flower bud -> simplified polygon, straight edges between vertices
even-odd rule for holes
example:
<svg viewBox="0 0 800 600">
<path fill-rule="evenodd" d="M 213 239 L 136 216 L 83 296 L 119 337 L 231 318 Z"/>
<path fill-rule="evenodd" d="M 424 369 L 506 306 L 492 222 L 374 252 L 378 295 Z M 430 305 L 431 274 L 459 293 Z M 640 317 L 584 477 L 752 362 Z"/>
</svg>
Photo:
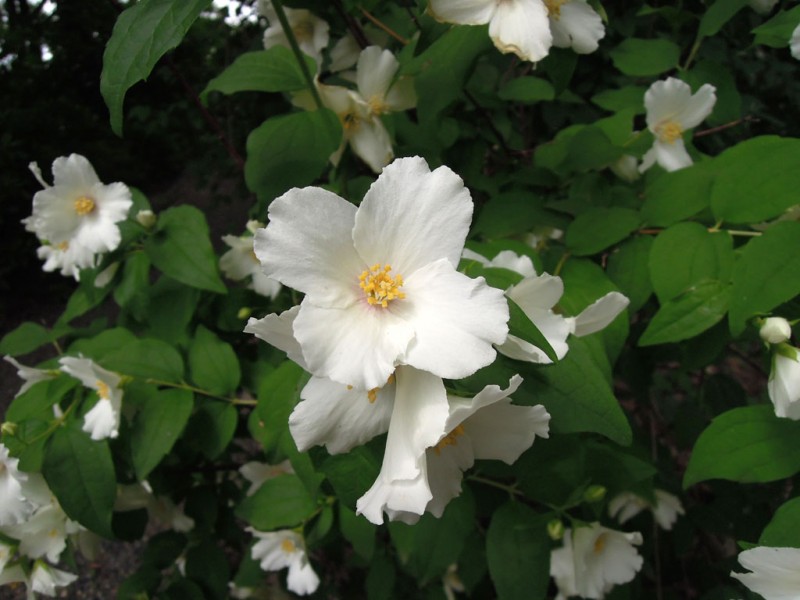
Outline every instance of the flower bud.
<svg viewBox="0 0 800 600">
<path fill-rule="evenodd" d="M 3 435 L 7 435 L 12 436 L 16 434 L 17 428 L 17 424 L 12 422 L 4 422 L 0 427 L 0 431 Z"/>
<path fill-rule="evenodd" d="M 547 532 L 549 537 L 554 541 L 558 541 L 563 537 L 565 529 L 563 522 L 559 519 L 554 519 L 547 523 Z"/>
<path fill-rule="evenodd" d="M 781 317 L 771 317 L 764 319 L 759 332 L 761 339 L 770 344 L 779 344 L 788 341 L 791 336 L 791 327 L 788 321 Z"/>
<path fill-rule="evenodd" d="M 241 307 L 237 313 L 237 318 L 240 319 L 246 319 L 251 316 L 253 310 L 249 307 Z"/>
<path fill-rule="evenodd" d="M 592 485 L 587 488 L 583 495 L 584 501 L 591 503 L 598 502 L 604 499 L 608 489 L 601 485 Z"/>
<path fill-rule="evenodd" d="M 157 216 L 153 212 L 152 210 L 141 210 L 137 213 L 136 218 L 137 222 L 142 226 L 147 229 L 151 229 L 155 224 L 157 220 Z"/>
</svg>

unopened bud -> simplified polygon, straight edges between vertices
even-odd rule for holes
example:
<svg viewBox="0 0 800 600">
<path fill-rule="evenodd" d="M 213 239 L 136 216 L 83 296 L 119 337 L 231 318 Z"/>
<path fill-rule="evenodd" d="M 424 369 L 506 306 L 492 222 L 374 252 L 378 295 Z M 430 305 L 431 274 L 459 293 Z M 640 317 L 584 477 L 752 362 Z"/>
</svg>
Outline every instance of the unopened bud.
<svg viewBox="0 0 800 600">
<path fill-rule="evenodd" d="M 18 427 L 16 423 L 10 422 L 4 422 L 0 427 L 0 431 L 3 435 L 7 435 L 11 436 L 15 435 Z"/>
<path fill-rule="evenodd" d="M 547 523 L 547 531 L 548 535 L 553 541 L 557 541 L 563 538 L 564 533 L 565 529 L 563 522 L 559 519 L 554 519 Z"/>
<path fill-rule="evenodd" d="M 791 327 L 788 321 L 781 317 L 769 317 L 764 320 L 759 331 L 760 338 L 769 344 L 779 344 L 788 341 L 791 336 Z"/>
<path fill-rule="evenodd" d="M 237 313 L 237 318 L 240 319 L 246 319 L 250 317 L 252 313 L 252 309 L 249 307 L 241 307 Z"/>
<path fill-rule="evenodd" d="M 598 502 L 604 499 L 608 489 L 601 485 L 592 485 L 584 491 L 583 497 L 585 501 L 591 503 Z"/>
<path fill-rule="evenodd" d="M 152 210 L 141 210 L 137 213 L 136 218 L 137 222 L 142 226 L 147 229 L 151 229 L 156 223 L 157 217 Z"/>
<path fill-rule="evenodd" d="M 256 230 L 265 227 L 264 223 L 257 220 L 249 220 L 246 224 L 246 228 L 250 233 L 255 234 Z"/>
</svg>

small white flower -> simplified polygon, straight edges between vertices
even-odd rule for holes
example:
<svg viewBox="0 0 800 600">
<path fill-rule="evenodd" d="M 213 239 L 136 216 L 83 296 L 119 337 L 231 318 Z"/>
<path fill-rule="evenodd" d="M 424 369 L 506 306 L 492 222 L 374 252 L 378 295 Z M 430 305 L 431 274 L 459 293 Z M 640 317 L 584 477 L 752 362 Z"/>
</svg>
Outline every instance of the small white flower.
<svg viewBox="0 0 800 600">
<path fill-rule="evenodd" d="M 772 366 L 768 381 L 768 394 L 775 408 L 775 412 L 778 417 L 800 420 L 800 351 L 796 348 L 792 347 L 787 344 L 779 344 L 773 353 Z"/>
<path fill-rule="evenodd" d="M 800 595 L 800 548 L 758 546 L 744 551 L 739 554 L 739 561 L 743 567 L 752 572 L 746 573 L 731 572 L 731 576 L 737 579 L 754 592 L 761 595 L 766 600 L 796 600 Z"/>
<path fill-rule="evenodd" d="M 327 46 L 329 39 L 329 24 L 306 9 L 295 9 L 284 7 L 286 18 L 299 47 L 303 53 L 314 59 L 319 66 L 321 62 L 321 52 Z M 263 42 L 265 50 L 277 45 L 291 48 L 289 41 L 282 27 L 272 3 L 268 0 L 259 0 L 258 7 L 258 13 L 267 18 L 270 26 L 264 31 Z"/>
<path fill-rule="evenodd" d="M 59 360 L 63 371 L 78 379 L 87 387 L 96 391 L 99 399 L 92 409 L 84 417 L 83 431 L 90 433 L 91 439 L 98 440 L 117 437 L 121 415 L 121 404 L 123 392 L 119 387 L 121 380 L 120 376 L 97 365 L 90 359 L 70 357 L 64 357 Z"/>
<path fill-rule="evenodd" d="M 781 317 L 769 317 L 764 320 L 759 330 L 759 335 L 763 341 L 772 344 L 780 344 L 786 342 L 790 339 L 792 332 L 790 323 L 785 319 Z"/>
<path fill-rule="evenodd" d="M 144 209 L 137 212 L 135 219 L 140 225 L 146 229 L 150 229 L 156 224 L 157 220 L 157 216 L 153 211 L 148 209 Z"/>
<path fill-rule="evenodd" d="M 221 238 L 231 248 L 220 257 L 220 268 L 227 277 L 233 280 L 242 280 L 251 276 L 251 283 L 247 286 L 260 295 L 268 297 L 274 301 L 282 287 L 279 282 L 266 276 L 263 272 L 259 261 L 255 254 L 253 245 L 254 239 L 252 235 L 238 236 L 226 235 Z M 263 227 L 263 223 L 258 225 Z"/>
<path fill-rule="evenodd" d="M 148 517 L 152 520 L 163 524 L 178 532 L 189 532 L 195 524 L 193 519 L 185 515 L 182 509 L 178 506 L 167 496 L 156 496 L 147 481 L 128 485 L 119 486 L 114 508 L 118 512 L 124 512 L 144 508 L 148 511 Z"/>
<path fill-rule="evenodd" d="M 606 528 L 597 523 L 593 523 L 585 527 L 581 527 L 573 531 L 569 529 L 565 530 L 563 547 L 552 551 L 550 573 L 554 579 L 559 591 L 558 600 L 564 600 L 572 595 L 598 600 L 603 598 L 614 586 L 631 581 L 642 566 L 643 560 L 634 546 L 642 543 L 641 533 L 625 533 Z"/>
<path fill-rule="evenodd" d="M 247 492 L 247 496 L 253 495 L 264 482 L 280 475 L 294 472 L 289 460 L 286 460 L 277 465 L 272 465 L 255 461 L 248 462 L 240 467 L 239 471 L 250 484 L 249 488 Z"/>
<path fill-rule="evenodd" d="M 351 33 L 347 33 L 344 37 L 340 38 L 332 48 L 330 52 L 330 63 L 328 70 L 339 75 L 349 80 L 353 72 L 344 73 L 340 73 L 356 65 L 362 50 L 358 43 Z M 369 46 L 377 46 L 382 48 L 386 46 L 389 40 L 388 34 L 382 30 L 368 25 L 362 29 Z"/>
<path fill-rule="evenodd" d="M 258 539 L 252 548 L 251 555 L 254 560 L 258 561 L 262 570 L 267 571 L 276 571 L 288 567 L 287 586 L 290 591 L 300 595 L 305 595 L 315 592 L 319 585 L 319 579 L 308 560 L 303 539 L 299 534 L 290 530 L 284 530 L 272 532 L 262 532 L 250 528 L 246 529 Z"/>
<path fill-rule="evenodd" d="M 31 502 L 27 499 L 23 486 L 28 479 L 28 475 L 18 470 L 18 459 L 12 458 L 4 444 L 0 443 L 0 526 L 14 525 L 23 521 L 30 515 L 34 507 Z"/>
<path fill-rule="evenodd" d="M 63 571 L 48 565 L 42 561 L 36 561 L 30 576 L 29 590 L 52 597 L 56 595 L 56 588 L 64 587 L 69 585 L 78 579 L 76 575 Z"/>
<path fill-rule="evenodd" d="M 693 95 L 690 86 L 681 80 L 671 77 L 664 80 L 653 83 L 645 94 L 646 120 L 649 129 L 655 137 L 654 145 L 644 156 L 638 171 L 644 172 L 657 162 L 664 170 L 673 171 L 690 166 L 693 162 L 684 145 L 683 134 L 701 123 L 711 113 L 716 102 L 715 87 L 706 83 Z"/>
<path fill-rule="evenodd" d="M 21 364 L 12 357 L 7 355 L 3 359 L 13 365 L 17 370 L 17 374 L 24 382 L 22 386 L 15 395 L 15 398 L 24 393 L 38 382 L 54 378 L 58 375 L 58 371 L 29 367 Z"/>
<path fill-rule="evenodd" d="M 50 502 L 37 508 L 35 512 L 23 522 L 7 527 L 5 531 L 14 538 L 20 540 L 19 549 L 20 553 L 31 558 L 47 557 L 50 562 L 56 563 L 66 546 L 66 541 L 69 536 L 78 532 L 82 528 L 79 524 L 69 519 L 54 497 Z"/>
<path fill-rule="evenodd" d="M 52 272 L 58 269 L 62 276 L 73 277 L 76 281 L 80 281 L 80 270 L 86 268 L 92 268 L 96 266 L 97 256 L 89 249 L 74 243 L 65 241 L 56 246 L 46 243 L 37 248 L 37 256 L 45 261 L 42 269 L 46 272 Z"/>
<path fill-rule="evenodd" d="M 662 529 L 670 530 L 679 516 L 684 514 L 684 510 L 679 499 L 674 495 L 662 490 L 655 490 L 655 504 L 631 492 L 623 492 L 611 500 L 608 507 L 609 514 L 612 518 L 616 518 L 620 524 L 623 524 L 638 514 L 643 510 L 647 509 L 653 512 L 655 520 Z"/>
<path fill-rule="evenodd" d="M 638 160 L 633 156 L 628 154 L 624 154 L 613 163 L 609 167 L 614 174 L 622 180 L 630 183 L 639 179 L 640 175 L 638 167 Z"/>
<path fill-rule="evenodd" d="M 544 0 L 547 5 L 554 47 L 571 48 L 578 54 L 588 54 L 598 50 L 599 42 L 605 35 L 605 29 L 601 16 L 584 0 Z"/>
</svg>

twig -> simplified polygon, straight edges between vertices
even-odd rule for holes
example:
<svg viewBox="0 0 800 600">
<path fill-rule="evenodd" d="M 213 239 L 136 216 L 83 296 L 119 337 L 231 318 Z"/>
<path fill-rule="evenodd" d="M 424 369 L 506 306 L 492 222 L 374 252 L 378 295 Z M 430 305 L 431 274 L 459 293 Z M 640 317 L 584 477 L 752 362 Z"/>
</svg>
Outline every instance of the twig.
<svg viewBox="0 0 800 600">
<path fill-rule="evenodd" d="M 695 132 L 694 135 L 695 138 L 714 134 L 718 132 L 741 124 L 747 122 L 754 122 L 758 120 L 750 116 L 746 116 L 744 117 L 725 124 L 712 128 Z"/>
<path fill-rule="evenodd" d="M 404 45 L 408 45 L 409 41 L 397 33 L 362 7 L 360 12 L 374 24 Z"/>
<path fill-rule="evenodd" d="M 341 0 L 333 0 L 333 4 L 335 8 L 345 22 L 350 32 L 357 43 L 362 50 L 369 46 L 369 41 L 359 23 L 350 15 L 346 12 L 342 4 Z"/>
</svg>

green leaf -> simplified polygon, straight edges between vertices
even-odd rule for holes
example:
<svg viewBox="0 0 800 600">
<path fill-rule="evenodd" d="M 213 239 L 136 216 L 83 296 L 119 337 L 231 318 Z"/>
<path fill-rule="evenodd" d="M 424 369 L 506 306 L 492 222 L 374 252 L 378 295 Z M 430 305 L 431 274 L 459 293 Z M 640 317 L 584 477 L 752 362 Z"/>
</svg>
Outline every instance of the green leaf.
<svg viewBox="0 0 800 600">
<path fill-rule="evenodd" d="M 639 340 L 638 346 L 646 346 L 675 342 L 694 337 L 705 331 L 723 319 L 728 308 L 731 294 L 729 284 L 714 280 L 707 280 L 696 284 L 680 295 L 670 299 L 663 304 L 653 318 Z"/>
<path fill-rule="evenodd" d="M 282 528 L 292 528 L 301 524 L 315 512 L 316 504 L 301 481 L 297 476 L 286 474 L 267 480 L 261 486 L 253 495 L 245 498 L 235 511 L 237 516 L 246 521 L 256 529 L 266 531 Z"/>
<path fill-rule="evenodd" d="M 68 354 L 76 355 L 81 354 L 98 362 L 113 352 L 126 345 L 137 341 L 137 339 L 131 331 L 122 327 L 110 328 L 91 338 L 78 339 L 68 347 Z"/>
<path fill-rule="evenodd" d="M 168 342 L 175 343 L 181 340 L 186 335 L 186 330 L 196 310 L 201 292 L 197 288 L 187 286 L 167 276 L 162 276 L 150 289 L 150 300 L 147 318 L 149 327 L 147 331 L 149 337 L 154 337 Z"/>
<path fill-rule="evenodd" d="M 743 247 L 732 278 L 733 285 L 729 318 L 732 334 L 737 335 L 743 331 L 746 319 L 758 314 L 767 312 L 800 294 L 800 222 L 781 222 L 770 227 L 759 237 L 752 239 Z"/>
<path fill-rule="evenodd" d="M 645 199 L 641 212 L 643 220 L 650 226 L 661 227 L 666 227 L 683 220 L 690 218 L 708 207 L 713 179 L 713 172 L 710 167 L 714 161 L 705 161 L 677 171 L 661 174 L 656 180 L 649 184 L 645 192 Z"/>
<path fill-rule="evenodd" d="M 87 528 L 104 537 L 113 537 L 111 522 L 113 508 L 116 497 L 116 478 L 110 450 L 106 441 L 92 441 L 85 432 L 80 430 L 80 423 L 72 421 L 69 425 L 59 428 L 53 435 L 46 449 L 42 472 L 48 485 L 69 518 L 78 522 Z"/>
<path fill-rule="evenodd" d="M 631 314 L 637 312 L 646 302 L 653 292 L 649 267 L 649 258 L 653 242 L 653 237 L 642 235 L 625 241 L 609 255 L 607 266 L 607 273 L 609 277 L 630 300 L 629 310 Z"/>
<path fill-rule="evenodd" d="M 356 502 L 372 485 L 376 479 L 380 470 L 380 461 L 367 446 L 359 446 L 345 454 L 336 455 L 328 457 L 319 468 L 329 480 L 342 504 L 351 509 L 356 508 Z"/>
<path fill-rule="evenodd" d="M 299 399 L 299 382 L 303 372 L 302 368 L 292 361 L 287 360 L 276 369 L 270 373 L 260 382 L 257 393 L 258 403 L 256 409 L 251 415 L 249 426 L 251 434 L 269 452 L 278 448 L 282 434 L 288 430 L 288 418 Z"/>
<path fill-rule="evenodd" d="M 613 143 L 608 134 L 600 127 L 596 125 L 583 127 L 568 140 L 568 148 L 565 165 L 574 171 L 583 172 L 601 169 L 617 160 L 622 154 L 622 149 Z"/>
<path fill-rule="evenodd" d="M 779 12 L 771 19 L 753 30 L 755 35 L 754 44 L 761 44 L 776 48 L 784 48 L 788 45 L 794 30 L 800 21 L 800 5 L 791 9 Z"/>
<path fill-rule="evenodd" d="M 774 547 L 789 547 L 800 548 L 800 498 L 796 497 L 786 502 L 779 507 L 772 518 L 770 522 L 764 529 L 759 539 L 759 545 Z"/>
<path fill-rule="evenodd" d="M 245 179 L 248 186 L 261 199 L 271 200 L 293 187 L 301 187 L 314 182 L 328 165 L 330 157 L 339 147 L 342 140 L 342 129 L 338 118 L 331 110 L 321 109 L 272 117 L 251 132 L 247 140 L 247 158 L 245 168 Z"/>
<path fill-rule="evenodd" d="M 131 452 L 133 464 L 138 481 L 144 481 L 150 473 L 169 452 L 179 437 L 188 421 L 193 409 L 193 394 L 185 390 L 172 389 L 155 393 L 146 398 L 144 405 L 135 418 L 131 433 Z"/>
<path fill-rule="evenodd" d="M 649 260 L 649 266 L 653 288 L 661 303 L 676 297 L 693 285 L 705 279 L 714 279 L 724 282 L 728 282 L 732 274 L 734 258 L 732 237 L 726 231 L 710 233 L 701 224 L 686 222 L 672 226 L 659 234 L 652 245 Z"/>
<path fill-rule="evenodd" d="M 103 58 L 103 68 L 100 80 L 100 90 L 109 109 L 112 131 L 121 136 L 123 126 L 122 117 L 124 97 L 128 89 L 138 82 L 147 78 L 155 65 L 164 54 L 178 45 L 201 12 L 211 4 L 211 0 L 182 0 L 176 3 L 172 0 L 141 0 L 120 14 L 118 18 L 106 47 Z"/>
<path fill-rule="evenodd" d="M 277 92 L 286 92 L 304 89 L 307 84 L 296 58 L 291 50 L 283 46 L 274 46 L 267 50 L 249 52 L 239 55 L 234 62 L 219 75 L 211 80 L 200 95 L 202 101 L 206 102 L 209 93 L 213 91 L 229 94 L 244 91 Z M 304 55 L 304 59 L 310 73 L 314 73 L 317 67 L 313 59 Z"/>
<path fill-rule="evenodd" d="M 363 560 L 370 560 L 373 556 L 375 545 L 375 541 L 376 527 L 364 518 L 358 516 L 341 502 L 339 505 L 339 522 L 342 535 L 353 547 L 353 549 Z"/>
<path fill-rule="evenodd" d="M 716 220 L 735 223 L 755 223 L 780 216 L 789 208 L 798 203 L 797 191 L 800 186 L 800 139 L 771 136 L 762 136 L 745 141 L 727 150 L 714 159 L 714 168 L 717 174 L 711 192 L 710 204 Z"/>
<path fill-rule="evenodd" d="M 192 416 L 183 435 L 184 440 L 210 460 L 217 458 L 225 449 L 232 440 L 238 424 L 238 412 L 233 405 L 215 400 L 203 400 L 198 403 L 197 409 Z"/>
<path fill-rule="evenodd" d="M 547 532 L 546 525 L 549 515 L 540 515 L 522 503 L 508 502 L 498 509 L 493 515 L 486 537 L 486 549 L 489 572 L 500 600 L 545 600 L 549 581 L 550 553 L 550 542 Z"/>
<path fill-rule="evenodd" d="M 708 479 L 723 479 L 747 483 L 775 481 L 789 477 L 800 471 L 800 446 L 797 442 L 800 431 L 800 422 L 776 417 L 772 405 L 760 405 L 733 409 L 715 418 L 700 436 L 695 445 L 683 481 L 684 488 Z"/>
<path fill-rule="evenodd" d="M 195 337 L 189 349 L 189 366 L 191 377 L 197 386 L 218 395 L 226 395 L 235 391 L 241 378 L 241 372 L 238 359 L 230 344 L 224 342 L 215 334 L 200 324 L 196 331 Z"/>
<path fill-rule="evenodd" d="M 566 245 L 574 255 L 581 256 L 595 254 L 621 241 L 638 228 L 640 221 L 638 212 L 630 209 L 618 207 L 610 207 L 608 208 L 595 208 L 579 215 L 568 227 L 565 238 Z"/>
<path fill-rule="evenodd" d="M 716 0 L 708 9 L 703 16 L 701 20 L 698 32 L 698 38 L 716 35 L 723 26 L 737 13 L 748 4 L 748 0 Z"/>
<path fill-rule="evenodd" d="M 111 353 L 101 360 L 102 366 L 117 372 L 146 380 L 151 379 L 179 383 L 183 380 L 184 366 L 180 354 L 169 344 L 157 340 L 145 339 L 131 342 Z"/>
<path fill-rule="evenodd" d="M 632 109 L 638 114 L 645 112 L 644 101 L 645 88 L 641 86 L 628 86 L 618 89 L 610 89 L 601 91 L 590 99 L 593 103 L 608 111 L 616 112 L 627 109 Z"/>
<path fill-rule="evenodd" d="M 537 327 L 517 304 L 511 298 L 506 298 L 509 308 L 510 315 L 509 324 L 509 334 L 516 336 L 530 343 L 543 351 L 548 358 L 554 363 L 558 362 L 558 356 L 546 338 Z"/>
<path fill-rule="evenodd" d="M 114 289 L 113 296 L 118 305 L 129 310 L 134 317 L 141 322 L 147 315 L 149 303 L 150 267 L 150 259 L 141 251 L 133 253 L 125 260 L 122 277 Z"/>
<path fill-rule="evenodd" d="M 220 278 L 217 266 L 217 259 L 209 238 L 209 232 L 205 217 L 201 211 L 192 206 L 185 205 L 170 208 L 160 213 L 156 228 L 152 235 L 145 240 L 144 248 L 153 265 L 167 275 L 180 282 L 193 287 L 225 294 L 226 288 Z"/>
<path fill-rule="evenodd" d="M 519 102 L 525 104 L 533 104 L 542 101 L 555 99 L 555 91 L 552 85 L 546 80 L 530 76 L 526 76 L 513 79 L 500 88 L 498 95 L 502 100 Z"/>
<path fill-rule="evenodd" d="M 42 346 L 55 340 L 66 332 L 66 328 L 62 329 L 57 329 L 52 331 L 34 322 L 24 322 L 7 334 L 0 341 L 0 354 L 4 355 L 17 356 L 25 355 Z"/>
<path fill-rule="evenodd" d="M 628 38 L 609 52 L 615 67 L 625 74 L 632 76 L 654 76 L 670 70 L 678 66 L 680 55 L 680 48 L 673 42 L 662 39 L 646 39 Z"/>
<path fill-rule="evenodd" d="M 40 418 L 46 420 L 52 419 L 53 415 L 52 406 L 58 402 L 72 389 L 79 383 L 75 379 L 62 374 L 54 379 L 44 380 L 37 383 L 24 393 L 14 398 L 7 410 L 4 417 L 6 421 L 18 423 L 28 419 Z"/>
<path fill-rule="evenodd" d="M 207 598 L 228 598 L 228 583 L 230 579 L 230 572 L 226 554 L 214 541 L 207 539 L 193 546 L 187 551 L 185 565 L 187 577 L 202 587 Z"/>
</svg>

